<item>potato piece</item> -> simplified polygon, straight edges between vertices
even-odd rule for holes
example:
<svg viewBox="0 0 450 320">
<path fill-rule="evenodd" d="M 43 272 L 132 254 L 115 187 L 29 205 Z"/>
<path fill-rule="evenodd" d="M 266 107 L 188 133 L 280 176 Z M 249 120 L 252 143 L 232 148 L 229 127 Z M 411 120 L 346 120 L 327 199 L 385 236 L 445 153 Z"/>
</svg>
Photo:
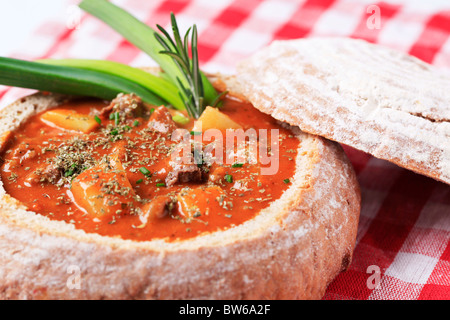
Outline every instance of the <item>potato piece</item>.
<svg viewBox="0 0 450 320">
<path fill-rule="evenodd" d="M 217 198 L 224 194 L 223 190 L 217 186 L 211 187 L 190 189 L 186 189 L 177 194 L 178 208 L 181 216 L 186 218 L 190 218 L 200 216 L 205 214 L 207 215 L 211 204 L 215 203 Z"/>
<path fill-rule="evenodd" d="M 94 118 L 87 115 L 81 114 L 72 110 L 62 109 L 54 109 L 47 111 L 40 116 L 41 120 L 50 125 L 67 130 L 80 131 L 84 133 L 88 133 L 92 131 L 97 128 L 99 124 L 97 122 Z"/>
<path fill-rule="evenodd" d="M 230 118 L 225 114 L 221 112 L 216 108 L 208 106 L 203 112 L 199 118 L 194 124 L 193 131 L 199 131 L 197 132 L 204 131 L 210 129 L 226 130 L 227 129 L 240 129 L 243 127 L 237 123 Z"/>
<path fill-rule="evenodd" d="M 74 199 L 77 204 L 88 212 L 92 217 L 100 219 L 112 219 L 115 214 L 119 215 L 129 212 L 133 205 L 135 193 L 120 163 L 114 160 L 113 169 L 108 169 L 106 165 L 99 165 L 91 168 L 83 172 L 72 181 L 71 191 Z M 122 170 L 115 169 L 122 168 Z"/>
</svg>

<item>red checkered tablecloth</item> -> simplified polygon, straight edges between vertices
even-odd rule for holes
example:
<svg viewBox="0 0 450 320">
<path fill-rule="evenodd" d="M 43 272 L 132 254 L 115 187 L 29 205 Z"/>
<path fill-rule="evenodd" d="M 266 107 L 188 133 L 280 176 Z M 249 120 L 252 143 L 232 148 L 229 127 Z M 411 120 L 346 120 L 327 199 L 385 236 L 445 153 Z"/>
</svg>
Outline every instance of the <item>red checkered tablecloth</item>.
<svg viewBox="0 0 450 320">
<path fill-rule="evenodd" d="M 196 22 L 199 32 L 199 49 L 202 68 L 206 71 L 232 73 L 237 62 L 274 40 L 321 36 L 345 36 L 364 39 L 407 52 L 450 72 L 450 2 L 443 0 L 430 1 L 416 0 L 411 1 L 301 0 L 155 0 L 151 1 L 131 0 L 117 0 L 116 3 L 153 27 L 157 24 L 168 26 L 170 12 L 175 12 L 182 31 Z M 362 209 L 354 257 L 348 271 L 338 276 L 329 286 L 323 299 L 450 299 L 450 186 L 411 172 L 348 147 L 344 147 L 356 170 L 362 190 Z M 78 58 L 109 59 L 136 66 L 155 65 L 150 59 L 98 20 L 78 10 L 74 0 L 56 1 L 49 0 L 36 2 L 33 29 L 14 37 L 15 29 L 7 31 L 14 44 L 2 42 L 0 54 L 23 59 L 52 58 Z M 29 91 L 23 89 L 0 87 L 0 108 Z M 2 7 L 2 13 L 14 17 L 15 21 L 26 18 L 20 11 Z"/>
</svg>

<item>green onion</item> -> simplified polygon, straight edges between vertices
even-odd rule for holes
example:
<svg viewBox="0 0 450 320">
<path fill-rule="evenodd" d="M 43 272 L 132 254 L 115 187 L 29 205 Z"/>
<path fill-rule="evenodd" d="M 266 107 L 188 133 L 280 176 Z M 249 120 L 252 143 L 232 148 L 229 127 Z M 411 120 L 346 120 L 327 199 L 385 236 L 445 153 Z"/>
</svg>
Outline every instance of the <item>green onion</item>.
<svg viewBox="0 0 450 320">
<path fill-rule="evenodd" d="M 114 129 L 110 131 L 110 134 L 116 136 L 114 135 L 118 135 L 118 133 L 119 133 L 117 129 Z"/>
<path fill-rule="evenodd" d="M 66 66 L 96 71 L 118 76 L 125 79 L 135 82 L 167 101 L 170 104 L 177 109 L 184 110 L 184 104 L 178 94 L 178 88 L 169 81 L 140 69 L 112 61 L 84 59 L 44 59 L 37 62 L 53 65 Z"/>
<path fill-rule="evenodd" d="M 138 179 L 136 182 L 136 184 L 139 184 L 143 182 L 143 179 Z"/>
<path fill-rule="evenodd" d="M 140 172 L 146 176 L 150 175 L 151 173 L 147 168 L 143 167 L 142 166 L 139 170 Z"/>
<path fill-rule="evenodd" d="M 161 27 L 157 26 L 161 34 L 137 19 L 124 10 L 105 0 L 83 0 L 79 5 L 82 9 L 103 21 L 119 33 L 158 63 L 163 72 L 158 76 L 148 73 L 143 70 L 111 61 L 84 59 L 68 59 L 54 60 L 44 59 L 36 62 L 0 57 L 0 84 L 71 95 L 90 96 L 112 101 L 119 93 L 129 94 L 133 93 L 142 98 L 144 102 L 153 105 L 165 105 L 169 104 L 178 109 L 186 109 L 191 116 L 198 118 L 206 105 L 215 106 L 220 96 L 206 76 L 200 71 L 199 66 L 197 47 L 197 34 L 196 25 L 192 29 L 191 48 L 190 57 L 188 50 L 188 38 L 191 28 L 187 31 L 183 41 L 180 36 L 174 14 L 171 15 L 173 38 Z"/>
<path fill-rule="evenodd" d="M 159 187 L 165 187 L 166 186 L 165 183 L 156 183 L 156 186 Z"/>
<path fill-rule="evenodd" d="M 139 127 L 139 123 L 140 124 L 138 120 L 136 120 L 133 122 L 133 126 L 137 127 L 138 125 Z"/>
<path fill-rule="evenodd" d="M 177 114 L 172 117 L 173 121 L 174 121 L 179 124 L 183 125 L 188 123 L 190 121 L 189 118 L 185 117 L 186 116 L 179 114 Z"/>
<path fill-rule="evenodd" d="M 287 184 L 291 182 L 290 181 L 289 179 L 284 179 L 283 182 Z"/>
<path fill-rule="evenodd" d="M 150 104 L 157 105 L 164 104 L 164 101 L 153 93 L 133 82 L 114 75 L 109 75 L 104 73 L 91 70 L 83 70 L 78 68 L 52 65 L 3 57 L 0 57 L 0 84 L 10 86 L 20 87 L 64 94 L 90 96 L 108 100 L 112 100 L 120 93 L 134 93 L 139 96 L 146 102 Z"/>
<path fill-rule="evenodd" d="M 94 117 L 95 121 L 99 124 L 101 124 L 101 120 L 96 114 Z"/>
<path fill-rule="evenodd" d="M 191 131 L 190 134 L 193 135 L 200 135 L 203 133 L 200 131 Z"/>
<path fill-rule="evenodd" d="M 119 112 L 115 112 L 114 115 L 114 122 L 116 126 L 118 126 L 120 122 L 120 114 Z"/>
<path fill-rule="evenodd" d="M 179 87 L 190 88 L 183 72 L 174 61 L 170 55 L 160 54 L 163 51 L 167 51 L 157 39 L 157 31 L 146 25 L 124 10 L 105 0 L 83 0 L 79 5 L 80 8 L 101 20 L 115 30 L 138 48 L 149 55 L 157 63 L 170 79 L 172 83 Z M 203 87 L 205 104 L 209 105 L 217 98 L 217 92 L 204 74 L 200 72 L 201 81 Z M 188 98 L 185 92 L 181 91 L 185 102 Z"/>
<path fill-rule="evenodd" d="M 239 168 L 243 166 L 243 164 L 241 163 L 235 163 L 231 166 L 234 168 L 240 167 Z"/>
<path fill-rule="evenodd" d="M 224 176 L 224 178 L 227 182 L 232 183 L 233 181 L 233 177 L 231 175 L 227 174 Z"/>
</svg>

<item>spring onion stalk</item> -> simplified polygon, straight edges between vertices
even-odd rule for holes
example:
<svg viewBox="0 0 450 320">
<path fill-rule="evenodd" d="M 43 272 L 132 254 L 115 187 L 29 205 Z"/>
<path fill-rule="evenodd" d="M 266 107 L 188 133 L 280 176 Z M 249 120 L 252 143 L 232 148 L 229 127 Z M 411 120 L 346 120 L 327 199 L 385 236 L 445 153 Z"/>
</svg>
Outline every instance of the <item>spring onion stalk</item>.
<svg viewBox="0 0 450 320">
<path fill-rule="evenodd" d="M 175 108 L 183 110 L 185 107 L 183 102 L 178 94 L 178 88 L 169 81 L 140 69 L 112 61 L 103 60 L 81 59 L 45 59 L 36 61 L 46 64 L 73 67 L 101 72 L 117 76 L 135 82 L 164 99 Z"/>
<path fill-rule="evenodd" d="M 186 80 L 183 73 L 174 62 L 169 55 L 159 54 L 163 51 L 167 51 L 156 38 L 157 31 L 140 21 L 124 10 L 105 0 L 83 0 L 79 5 L 80 8 L 101 20 L 119 33 L 131 43 L 151 57 L 171 79 L 171 82 L 178 86 L 180 81 L 183 87 L 190 88 Z M 216 91 L 206 76 L 202 72 L 201 76 L 203 84 L 205 104 L 209 104 L 216 99 L 217 95 Z M 183 100 L 189 99 L 182 90 Z"/>
<path fill-rule="evenodd" d="M 172 116 L 172 120 L 177 123 L 181 125 L 185 125 L 185 124 L 189 123 L 190 119 L 187 117 L 180 113 Z"/>
<path fill-rule="evenodd" d="M 165 101 L 147 89 L 131 81 L 118 76 L 92 70 L 85 70 L 79 68 L 46 64 L 4 57 L 0 57 L 0 84 L 10 86 L 20 87 L 64 94 L 90 96 L 110 100 L 114 98 L 120 93 L 134 93 L 142 98 L 146 102 L 153 105 L 163 105 Z"/>
</svg>

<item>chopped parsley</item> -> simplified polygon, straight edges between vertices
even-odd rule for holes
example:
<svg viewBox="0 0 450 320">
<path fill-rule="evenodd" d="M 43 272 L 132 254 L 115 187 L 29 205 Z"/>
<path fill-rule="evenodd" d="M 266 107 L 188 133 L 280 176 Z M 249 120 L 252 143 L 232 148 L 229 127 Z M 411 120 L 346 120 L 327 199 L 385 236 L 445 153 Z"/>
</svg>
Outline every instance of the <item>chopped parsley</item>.
<svg viewBox="0 0 450 320">
<path fill-rule="evenodd" d="M 114 113 L 114 121 L 116 126 L 118 126 L 120 122 L 120 116 L 119 112 L 115 112 L 117 113 Z"/>
<path fill-rule="evenodd" d="M 227 182 L 232 183 L 233 181 L 233 177 L 231 175 L 227 174 L 224 176 L 224 178 Z"/>
<path fill-rule="evenodd" d="M 95 121 L 99 124 L 101 124 L 102 121 L 101 120 L 96 114 L 94 117 Z"/>
<path fill-rule="evenodd" d="M 70 169 L 64 173 L 64 176 L 67 177 L 72 176 L 74 173 L 74 169 Z"/>
<path fill-rule="evenodd" d="M 116 129 L 114 129 L 110 131 L 110 134 L 114 136 L 118 135 L 119 133 L 120 132 Z"/>
<path fill-rule="evenodd" d="M 139 170 L 140 172 L 146 176 L 149 176 L 151 173 L 147 168 L 143 167 L 142 166 Z"/>
</svg>

